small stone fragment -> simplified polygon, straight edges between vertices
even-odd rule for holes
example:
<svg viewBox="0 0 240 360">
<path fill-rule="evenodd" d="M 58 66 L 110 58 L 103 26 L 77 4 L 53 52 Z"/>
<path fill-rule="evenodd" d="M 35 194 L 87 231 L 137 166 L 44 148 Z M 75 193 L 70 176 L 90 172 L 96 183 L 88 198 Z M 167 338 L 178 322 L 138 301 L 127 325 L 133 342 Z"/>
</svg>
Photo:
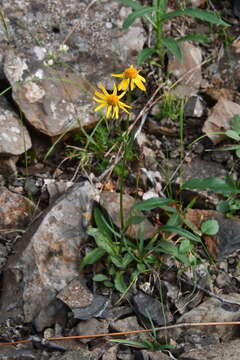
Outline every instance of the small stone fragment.
<svg viewBox="0 0 240 360">
<path fill-rule="evenodd" d="M 98 320 L 94 318 L 93 318 L 86 321 L 82 321 L 78 323 L 77 327 L 76 325 L 77 335 L 87 335 L 108 333 L 108 322 L 105 320 Z M 85 338 L 87 339 L 83 339 L 79 340 L 83 343 L 87 343 L 89 342 L 94 338 Z"/>
<path fill-rule="evenodd" d="M 227 131 L 230 127 L 230 120 L 236 115 L 240 114 L 240 105 L 231 101 L 227 100 L 221 96 L 217 103 L 213 108 L 210 115 L 205 122 L 202 130 L 211 140 L 214 144 L 218 144 L 221 141 L 227 136 L 222 135 L 210 134 L 213 132 L 223 132 Z"/>
</svg>

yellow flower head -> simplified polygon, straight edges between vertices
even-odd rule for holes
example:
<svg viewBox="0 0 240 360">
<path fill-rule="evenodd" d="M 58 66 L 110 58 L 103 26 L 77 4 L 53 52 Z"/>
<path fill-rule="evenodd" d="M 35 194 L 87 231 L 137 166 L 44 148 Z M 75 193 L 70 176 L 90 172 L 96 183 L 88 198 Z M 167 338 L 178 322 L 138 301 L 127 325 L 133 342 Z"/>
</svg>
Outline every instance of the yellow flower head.
<svg viewBox="0 0 240 360">
<path fill-rule="evenodd" d="M 123 92 L 119 95 L 117 95 L 117 87 L 115 83 L 114 84 L 114 88 L 112 93 L 108 93 L 108 92 L 101 83 L 99 87 L 102 91 L 102 93 L 98 91 L 95 91 L 95 97 L 92 98 L 97 102 L 101 104 L 94 109 L 94 111 L 97 111 L 105 107 L 107 107 L 106 115 L 106 119 L 110 117 L 118 119 L 119 115 L 119 108 L 127 113 L 129 113 L 126 108 L 130 108 L 132 107 L 120 101 L 120 99 L 124 96 L 126 92 Z"/>
<path fill-rule="evenodd" d="M 130 87 L 131 91 L 134 89 L 135 85 L 140 89 L 143 91 L 146 91 L 146 89 L 143 83 L 147 81 L 140 75 L 139 74 L 139 70 L 137 70 L 132 64 L 130 67 L 126 68 L 122 74 L 112 74 L 112 76 L 123 78 L 118 87 L 118 90 L 123 90 L 125 91 L 129 89 Z"/>
</svg>

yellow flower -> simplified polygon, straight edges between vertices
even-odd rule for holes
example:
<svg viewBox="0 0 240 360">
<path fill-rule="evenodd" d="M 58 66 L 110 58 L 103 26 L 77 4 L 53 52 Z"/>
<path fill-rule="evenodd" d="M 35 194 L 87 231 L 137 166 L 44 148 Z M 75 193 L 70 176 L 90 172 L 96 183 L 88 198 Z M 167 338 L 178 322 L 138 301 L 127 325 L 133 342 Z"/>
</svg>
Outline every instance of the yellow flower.
<svg viewBox="0 0 240 360">
<path fill-rule="evenodd" d="M 143 83 L 147 81 L 140 75 L 139 74 L 139 70 L 137 70 L 132 64 L 130 67 L 126 68 L 122 74 L 112 74 L 112 76 L 123 78 L 118 87 L 118 90 L 123 90 L 125 91 L 129 89 L 130 86 L 131 91 L 134 89 L 135 85 L 140 89 L 143 91 L 146 91 L 146 89 Z"/>
<path fill-rule="evenodd" d="M 124 96 L 126 92 L 123 92 L 119 95 L 117 95 L 117 87 L 115 83 L 114 84 L 114 88 L 112 93 L 108 93 L 108 92 L 101 83 L 99 87 L 102 91 L 102 93 L 96 90 L 94 95 L 97 96 L 92 98 L 97 102 L 101 104 L 95 108 L 94 111 L 97 111 L 105 107 L 107 107 L 106 115 L 106 119 L 110 117 L 118 119 L 119 115 L 119 109 L 123 110 L 124 111 L 129 114 L 129 113 L 126 108 L 130 108 L 132 107 L 120 101 L 120 99 Z"/>
</svg>

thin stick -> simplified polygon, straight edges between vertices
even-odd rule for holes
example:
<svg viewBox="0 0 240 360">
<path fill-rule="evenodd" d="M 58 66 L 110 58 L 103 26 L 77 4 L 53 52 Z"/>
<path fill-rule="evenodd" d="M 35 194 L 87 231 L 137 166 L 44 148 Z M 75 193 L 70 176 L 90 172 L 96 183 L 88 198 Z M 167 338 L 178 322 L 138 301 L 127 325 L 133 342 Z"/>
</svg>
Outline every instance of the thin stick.
<svg viewBox="0 0 240 360">
<path fill-rule="evenodd" d="M 58 337 L 52 337 L 46 339 L 49 341 L 69 340 L 72 339 L 85 339 L 90 338 L 107 337 L 111 337 L 127 335 L 152 332 L 153 330 L 153 329 L 142 329 L 140 330 L 135 330 L 122 332 L 108 333 L 93 334 L 87 335 L 74 336 Z M 171 329 L 186 327 L 214 326 L 239 325 L 240 325 L 240 321 L 231 321 L 233 322 L 227 321 L 229 322 L 215 322 L 193 323 L 184 323 L 166 326 L 160 327 L 158 327 L 154 329 L 156 331 L 170 330 Z M 28 339 L 16 341 L 0 343 L 0 346 L 10 345 L 14 345 L 24 343 L 29 343 L 33 340 L 30 338 Z"/>
</svg>

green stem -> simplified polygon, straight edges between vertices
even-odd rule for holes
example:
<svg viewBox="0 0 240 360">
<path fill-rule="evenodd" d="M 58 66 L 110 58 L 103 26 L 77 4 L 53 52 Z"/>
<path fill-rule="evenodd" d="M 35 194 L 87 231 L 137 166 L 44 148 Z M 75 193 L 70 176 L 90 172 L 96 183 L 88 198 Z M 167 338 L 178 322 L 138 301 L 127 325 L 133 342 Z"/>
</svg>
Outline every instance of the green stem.
<svg viewBox="0 0 240 360">
<path fill-rule="evenodd" d="M 163 27 L 163 23 L 161 20 L 161 1 L 163 0 L 157 0 L 156 19 L 156 48 L 160 58 L 160 61 L 161 65 L 164 65 L 164 55 L 162 39 Z"/>
</svg>

